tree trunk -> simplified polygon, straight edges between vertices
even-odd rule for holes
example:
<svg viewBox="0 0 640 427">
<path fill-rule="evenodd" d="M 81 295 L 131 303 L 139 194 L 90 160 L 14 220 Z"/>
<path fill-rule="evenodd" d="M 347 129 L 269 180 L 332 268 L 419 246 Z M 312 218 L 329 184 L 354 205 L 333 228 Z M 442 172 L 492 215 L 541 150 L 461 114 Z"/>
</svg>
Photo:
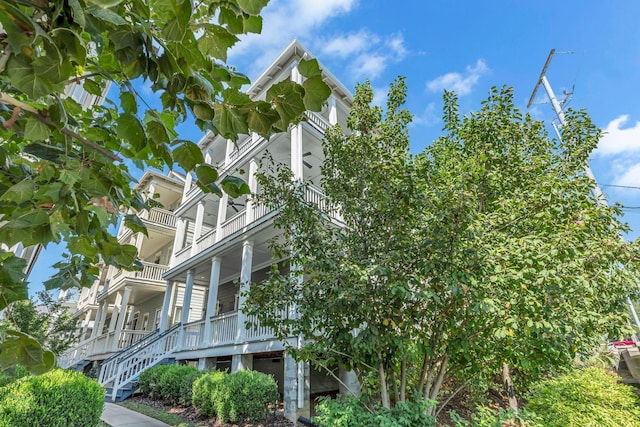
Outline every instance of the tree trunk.
<svg viewBox="0 0 640 427">
<path fill-rule="evenodd" d="M 384 408 L 390 409 L 390 402 L 388 389 L 384 367 L 382 361 L 379 364 L 378 370 L 380 382 L 380 387 L 382 404 Z"/>
<path fill-rule="evenodd" d="M 400 395 L 400 401 L 405 401 L 406 399 L 406 371 L 407 365 L 406 354 L 404 354 L 402 359 L 401 366 L 401 371 L 400 376 L 401 374 Z"/>
<path fill-rule="evenodd" d="M 503 363 L 503 382 L 505 391 L 507 394 L 509 403 L 509 407 L 517 414 L 518 410 L 518 404 L 516 399 L 513 385 L 510 374 L 510 369 L 508 363 Z"/>
</svg>

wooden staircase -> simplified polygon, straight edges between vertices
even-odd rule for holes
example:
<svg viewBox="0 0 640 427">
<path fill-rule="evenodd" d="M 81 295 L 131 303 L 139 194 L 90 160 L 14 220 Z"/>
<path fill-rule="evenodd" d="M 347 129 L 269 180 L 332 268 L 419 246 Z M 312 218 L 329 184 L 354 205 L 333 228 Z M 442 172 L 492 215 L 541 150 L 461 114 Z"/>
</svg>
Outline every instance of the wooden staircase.
<svg viewBox="0 0 640 427">
<path fill-rule="evenodd" d="M 138 380 L 140 373 L 153 366 L 161 364 L 173 363 L 174 359 L 170 356 L 179 348 L 179 339 L 181 331 L 181 325 L 179 324 L 162 333 L 156 332 L 148 336 L 109 358 L 103 362 L 98 380 L 104 386 L 106 391 L 105 400 L 115 402 L 121 401 L 132 395 L 138 387 Z"/>
</svg>

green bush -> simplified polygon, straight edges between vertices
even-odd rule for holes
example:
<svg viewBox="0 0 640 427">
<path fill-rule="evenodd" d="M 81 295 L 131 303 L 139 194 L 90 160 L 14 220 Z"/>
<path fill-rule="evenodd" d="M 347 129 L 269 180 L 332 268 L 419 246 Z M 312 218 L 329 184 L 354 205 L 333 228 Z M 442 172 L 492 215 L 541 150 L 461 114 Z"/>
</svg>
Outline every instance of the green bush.
<svg viewBox="0 0 640 427">
<path fill-rule="evenodd" d="M 141 374 L 139 379 L 140 387 L 140 391 L 145 395 L 155 399 L 161 399 L 171 404 L 177 404 L 185 406 L 191 405 L 193 382 L 202 374 L 195 368 L 190 366 L 172 365 L 160 365 L 148 369 Z"/>
<path fill-rule="evenodd" d="M 222 386 L 225 378 L 228 374 L 221 371 L 211 371 L 206 373 L 196 380 L 194 381 L 192 389 L 192 400 L 193 406 L 199 410 L 204 415 L 208 417 L 214 417 L 217 415 L 213 400 L 213 396 L 217 397 L 218 393 L 217 389 Z"/>
<path fill-rule="evenodd" d="M 566 374 L 534 384 L 529 391 L 526 409 L 536 414 L 541 424 L 547 427 L 635 427 L 640 426 L 640 400 L 632 391 L 631 387 L 618 383 L 617 378 L 600 368 L 591 367 L 583 369 L 574 370 Z"/>
<path fill-rule="evenodd" d="M 268 405 L 277 401 L 278 397 L 277 385 L 272 376 L 255 371 L 247 370 L 229 374 L 213 371 L 202 377 L 194 383 L 193 392 L 194 406 L 207 416 L 218 416 L 222 422 L 235 422 L 241 419 L 251 419 L 257 421 L 266 419 L 268 412 Z"/>
<path fill-rule="evenodd" d="M 426 414 L 429 403 L 418 397 L 415 401 L 399 402 L 391 410 L 378 407 L 373 408 L 373 413 L 368 410 L 360 399 L 350 396 L 341 396 L 337 399 L 323 398 L 316 407 L 317 415 L 312 419 L 316 424 L 325 426 L 340 427 L 424 427 L 435 426 L 434 418 Z"/>
<path fill-rule="evenodd" d="M 506 410 L 502 408 L 492 408 L 485 406 L 481 406 L 477 408 L 476 413 L 471 416 L 471 421 L 464 420 L 454 411 L 450 412 L 451 419 L 455 422 L 455 427 L 501 427 L 505 426 L 520 427 L 544 427 L 535 421 L 535 417 L 524 410 L 520 410 L 517 415 L 513 410 Z"/>
<path fill-rule="evenodd" d="M 278 398 L 277 384 L 272 376 L 256 371 L 248 370 L 244 370 L 230 374 L 224 378 L 222 387 L 218 388 L 216 407 L 216 413 L 223 423 L 230 421 L 234 422 L 244 418 L 258 421 L 266 419 L 268 411 L 268 405 L 276 402 Z"/>
<path fill-rule="evenodd" d="M 3 387 L 17 380 L 26 376 L 32 375 L 21 365 L 17 365 L 11 368 L 10 368 L 3 372 L 0 372 L 0 387 Z"/>
<path fill-rule="evenodd" d="M 98 425 L 104 404 L 104 389 L 95 380 L 89 379 L 79 373 L 57 369 L 39 376 L 28 376 L 15 381 L 5 387 L 3 395 L 0 399 L 0 427 L 12 427 L 16 426 L 27 427 L 88 427 Z"/>
<path fill-rule="evenodd" d="M 169 369 L 171 365 L 158 365 L 145 370 L 139 376 L 139 389 L 142 394 L 153 399 L 161 399 L 160 388 L 160 377 Z"/>
</svg>

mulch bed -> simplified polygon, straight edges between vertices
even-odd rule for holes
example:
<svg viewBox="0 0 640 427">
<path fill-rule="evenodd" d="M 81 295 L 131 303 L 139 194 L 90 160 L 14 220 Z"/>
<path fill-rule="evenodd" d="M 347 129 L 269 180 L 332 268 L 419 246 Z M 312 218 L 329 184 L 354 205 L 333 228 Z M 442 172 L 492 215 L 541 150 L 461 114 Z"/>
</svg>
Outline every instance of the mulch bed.
<svg viewBox="0 0 640 427">
<path fill-rule="evenodd" d="M 272 415 L 265 423 L 243 422 L 237 424 L 225 423 L 221 423 L 218 419 L 205 417 L 199 414 L 197 410 L 191 406 L 187 407 L 175 406 L 169 405 L 161 401 L 139 396 L 134 396 L 128 400 L 160 409 L 168 413 L 175 414 L 201 427 L 295 427 L 295 424 L 283 416 L 283 407 L 277 407 L 275 415 Z"/>
</svg>

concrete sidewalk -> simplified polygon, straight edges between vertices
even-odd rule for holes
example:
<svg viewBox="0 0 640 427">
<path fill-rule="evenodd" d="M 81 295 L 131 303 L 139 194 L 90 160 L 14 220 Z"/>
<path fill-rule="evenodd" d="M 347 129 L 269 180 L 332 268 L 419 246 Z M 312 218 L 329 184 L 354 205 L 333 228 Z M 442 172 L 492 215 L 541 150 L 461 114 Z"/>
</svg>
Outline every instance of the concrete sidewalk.
<svg viewBox="0 0 640 427">
<path fill-rule="evenodd" d="M 104 410 L 101 417 L 103 421 L 113 427 L 169 427 L 169 425 L 142 414 L 112 403 L 105 402 Z"/>
</svg>

